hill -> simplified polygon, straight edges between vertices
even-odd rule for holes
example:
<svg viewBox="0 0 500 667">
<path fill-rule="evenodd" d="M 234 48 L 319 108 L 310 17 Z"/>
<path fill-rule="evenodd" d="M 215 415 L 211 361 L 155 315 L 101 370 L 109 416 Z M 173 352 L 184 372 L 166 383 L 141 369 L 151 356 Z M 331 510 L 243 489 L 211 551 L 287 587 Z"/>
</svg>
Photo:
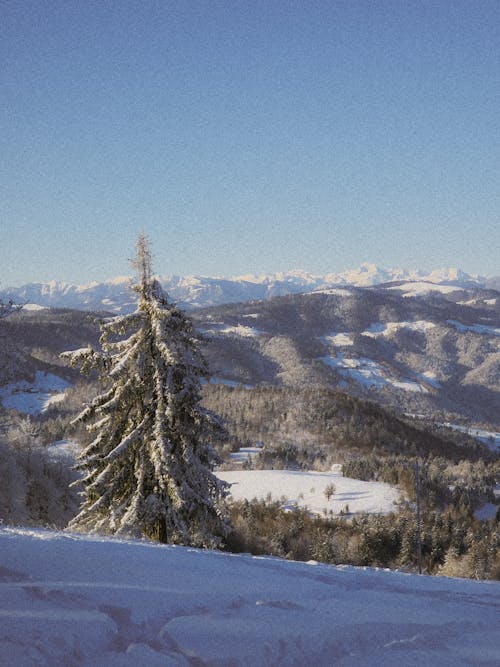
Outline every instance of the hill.
<svg viewBox="0 0 500 667">
<path fill-rule="evenodd" d="M 199 329 L 208 339 L 207 351 L 215 381 L 238 383 L 254 386 L 264 383 L 287 386 L 304 386 L 321 385 L 339 389 L 357 397 L 368 398 L 401 413 L 421 414 L 429 418 L 455 419 L 489 423 L 496 427 L 500 410 L 500 317 L 497 306 L 498 292 L 477 289 L 450 294 L 406 295 L 407 283 L 373 288 L 345 288 L 306 294 L 285 296 L 257 302 L 225 305 L 196 311 L 193 316 Z"/>
<path fill-rule="evenodd" d="M 198 331 L 205 337 L 204 350 L 210 365 L 211 383 L 255 388 L 266 384 L 281 388 L 308 388 L 321 387 L 380 404 L 401 416 L 411 415 L 464 428 L 472 426 L 491 433 L 495 444 L 495 431 L 500 430 L 500 316 L 498 312 L 496 292 L 474 287 L 466 292 L 442 293 L 409 297 L 393 283 L 389 287 L 345 288 L 200 309 L 191 313 Z M 35 311 L 24 310 L 0 321 L 0 390 L 5 399 L 6 385 L 23 381 L 37 383 L 37 372 L 59 377 L 62 382 L 75 382 L 80 376 L 60 359 L 59 354 L 65 350 L 98 344 L 98 319 L 107 315 L 75 310 L 47 309 Z"/>
<path fill-rule="evenodd" d="M 372 665 L 396 666 L 493 665 L 500 661 L 499 584 L 412 575 L 364 568 L 338 567 L 234 555 L 133 541 L 124 541 L 40 530 L 0 528 L 0 597 L 1 615 L 0 660 L 2 664 L 45 667 L 67 665 L 120 667 L 182 665 L 301 665 L 365 667 Z"/>
</svg>

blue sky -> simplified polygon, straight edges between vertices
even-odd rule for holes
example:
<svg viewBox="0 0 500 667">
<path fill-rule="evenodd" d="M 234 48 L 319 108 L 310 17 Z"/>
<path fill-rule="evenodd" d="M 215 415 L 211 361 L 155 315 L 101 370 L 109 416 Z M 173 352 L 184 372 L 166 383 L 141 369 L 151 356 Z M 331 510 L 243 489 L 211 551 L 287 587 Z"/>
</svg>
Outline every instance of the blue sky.
<svg viewBox="0 0 500 667">
<path fill-rule="evenodd" d="M 54 279 L 81 283 L 128 273 L 136 235 L 142 229 L 151 237 L 157 273 L 234 275 L 300 269 L 318 273 L 343 270 L 369 260 L 384 267 L 431 268 L 457 265 L 471 272 L 500 275 L 500 2 L 482 1 L 303 0 L 299 2 L 277 0 L 149 2 L 0 1 L 0 151 L 1 285 Z"/>
</svg>

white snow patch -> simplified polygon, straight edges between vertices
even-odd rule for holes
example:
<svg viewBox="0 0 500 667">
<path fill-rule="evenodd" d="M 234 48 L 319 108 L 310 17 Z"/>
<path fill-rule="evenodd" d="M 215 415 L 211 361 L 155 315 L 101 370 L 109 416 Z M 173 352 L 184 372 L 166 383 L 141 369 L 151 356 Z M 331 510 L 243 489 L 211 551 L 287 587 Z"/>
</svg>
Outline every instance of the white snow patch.
<svg viewBox="0 0 500 667">
<path fill-rule="evenodd" d="M 411 392 L 428 393 L 428 389 L 412 379 L 396 379 L 391 377 L 381 364 L 371 359 L 363 357 L 357 358 L 347 358 L 343 355 L 339 353 L 336 357 L 328 356 L 322 357 L 320 361 L 333 368 L 344 377 L 352 379 L 367 388 L 374 387 L 379 389 L 384 387 L 389 386 Z"/>
<path fill-rule="evenodd" d="M 410 575 L 386 570 L 294 562 L 155 544 L 144 541 L 110 539 L 35 529 L 0 527 L 0 599 L 1 617 L 0 665 L 80 665 L 84 667 L 123 667 L 181 665 L 299 665 L 361 667 L 369 665 L 404 666 L 498 664 L 500 656 L 499 583 Z"/>
<path fill-rule="evenodd" d="M 252 337 L 257 337 L 266 333 L 266 332 L 254 327 L 251 327 L 239 324 L 234 326 L 220 324 L 222 325 L 214 326 L 208 329 L 199 329 L 200 332 L 208 335 L 217 336 L 227 336 Z"/>
<path fill-rule="evenodd" d="M 388 336 L 393 335 L 402 329 L 406 329 L 422 333 L 425 333 L 437 325 L 433 322 L 422 320 L 417 321 L 387 322 L 381 322 L 373 323 L 366 331 L 362 332 L 362 335 L 375 338 L 382 336 Z"/>
<path fill-rule="evenodd" d="M 455 320 L 447 320 L 447 323 L 451 325 L 459 331 L 462 332 L 471 332 L 483 335 L 485 334 L 488 335 L 500 336 L 500 328 L 493 327 L 479 324 L 469 325 L 465 325 Z"/>
<path fill-rule="evenodd" d="M 228 326 L 220 330 L 221 333 L 227 335 L 235 335 L 243 337 L 256 337 L 266 333 L 261 330 L 254 327 L 250 327 L 239 324 L 235 326 Z"/>
<path fill-rule="evenodd" d="M 38 311 L 47 309 L 47 307 L 39 305 L 40 304 L 34 303 L 27 303 L 23 305 L 22 309 L 26 311 Z"/>
<path fill-rule="evenodd" d="M 432 371 L 426 371 L 421 373 L 417 373 L 416 376 L 423 381 L 435 388 L 438 389 L 442 386 L 438 378 L 436 373 Z"/>
<path fill-rule="evenodd" d="M 34 383 L 30 383 L 24 380 L 6 385 L 0 388 L 0 399 L 3 405 L 7 409 L 14 409 L 27 414 L 37 414 L 46 410 L 53 404 L 63 400 L 65 391 L 71 384 L 62 378 L 51 373 L 47 373 L 40 371 L 36 371 Z"/>
<path fill-rule="evenodd" d="M 50 456 L 55 459 L 65 459 L 75 461 L 82 450 L 79 444 L 73 441 L 66 439 L 59 441 L 55 442 L 47 448 L 47 451 Z"/>
<path fill-rule="evenodd" d="M 488 305 L 495 305 L 497 301 L 497 298 L 491 298 L 493 299 L 488 299 L 484 300 L 484 304 L 485 303 Z"/>
<path fill-rule="evenodd" d="M 322 337 L 322 339 L 327 345 L 331 345 L 339 347 L 352 346 L 353 344 L 352 334 L 344 332 L 337 333 L 333 332 Z"/>
<path fill-rule="evenodd" d="M 468 427 L 447 422 L 442 424 L 444 426 L 453 430 L 459 431 L 468 435 L 478 440 L 489 447 L 493 451 L 500 451 L 500 432 L 490 431 L 473 427 Z"/>
<path fill-rule="evenodd" d="M 305 507 L 314 514 L 321 514 L 332 511 L 336 515 L 348 505 L 350 513 L 364 512 L 381 514 L 392 512 L 400 498 L 399 490 L 385 483 L 369 482 L 343 477 L 339 469 L 329 472 L 310 472 L 287 470 L 217 471 L 217 476 L 231 484 L 231 494 L 235 500 L 250 500 L 254 498 L 264 499 L 270 494 L 275 501 L 283 498 L 285 507 L 296 506 Z M 324 493 L 327 486 L 333 483 L 337 491 L 328 502 Z"/>
<path fill-rule="evenodd" d="M 239 465 L 243 465 L 244 463 L 252 461 L 260 452 L 262 450 L 263 444 L 261 443 L 254 446 L 242 447 L 238 451 L 230 453 L 230 458 L 232 462 Z"/>
<path fill-rule="evenodd" d="M 434 292 L 439 292 L 445 294 L 455 292 L 461 289 L 459 286 L 446 285 L 442 284 L 431 283 L 423 281 L 419 281 L 415 282 L 407 282 L 403 284 L 389 287 L 388 289 L 393 290 L 403 291 L 403 297 L 415 297 L 425 295 Z"/>
</svg>

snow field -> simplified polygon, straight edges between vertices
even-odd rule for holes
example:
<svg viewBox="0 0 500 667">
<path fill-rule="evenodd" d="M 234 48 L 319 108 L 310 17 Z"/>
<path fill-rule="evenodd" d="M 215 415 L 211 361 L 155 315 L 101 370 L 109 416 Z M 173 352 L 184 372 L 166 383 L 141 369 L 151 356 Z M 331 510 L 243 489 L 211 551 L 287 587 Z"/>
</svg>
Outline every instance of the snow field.
<svg viewBox="0 0 500 667">
<path fill-rule="evenodd" d="M 46 410 L 53 404 L 63 400 L 65 391 L 71 384 L 60 377 L 53 374 L 40 371 L 36 371 L 34 383 L 30 383 L 24 380 L 6 385 L 0 388 L 0 399 L 5 409 L 15 409 L 21 412 L 32 415 L 37 414 Z"/>
<path fill-rule="evenodd" d="M 437 389 L 441 387 L 435 373 L 429 371 L 418 374 L 413 378 L 395 378 L 383 365 L 372 359 L 365 357 L 348 357 L 344 353 L 336 351 L 336 355 L 327 355 L 319 359 L 326 365 L 334 369 L 345 378 L 353 380 L 366 388 L 374 387 L 378 389 L 388 386 L 408 392 L 429 393 L 429 386 Z M 375 322 L 365 331 L 360 334 L 370 338 L 389 337 L 404 329 L 421 333 L 425 333 L 437 326 L 434 322 L 422 320 L 416 321 L 386 322 Z M 354 342 L 353 337 L 355 333 L 345 332 L 333 332 L 324 336 L 320 339 L 330 348 L 343 348 L 353 346 Z"/>
<path fill-rule="evenodd" d="M 444 426 L 453 430 L 459 431 L 468 435 L 478 440 L 489 447 L 493 451 L 500 451 L 500 432 L 486 430 L 473 427 L 464 426 L 447 422 L 442 424 Z"/>
<path fill-rule="evenodd" d="M 198 329 L 203 334 L 217 336 L 224 335 L 229 336 L 252 337 L 257 337 L 266 334 L 266 332 L 257 328 L 247 326 L 240 324 L 233 326 L 220 324 L 207 329 L 208 328 Z"/>
<path fill-rule="evenodd" d="M 433 322 L 422 320 L 416 321 L 386 322 L 380 322 L 374 323 L 365 331 L 361 335 L 375 338 L 381 336 L 388 336 L 393 335 L 402 329 L 406 329 L 422 333 L 425 333 L 437 326 Z"/>
<path fill-rule="evenodd" d="M 257 470 L 217 471 L 217 476 L 232 485 L 230 492 L 234 500 L 264 499 L 270 494 L 273 500 L 284 500 L 284 507 L 306 507 L 311 513 L 320 514 L 331 511 L 335 516 L 349 506 L 349 513 L 388 513 L 396 509 L 395 504 L 401 499 L 399 490 L 387 484 L 372 481 L 367 482 L 342 476 L 339 465 L 335 470 L 328 472 L 310 472 L 287 470 Z M 336 492 L 328 501 L 325 495 L 325 490 L 330 484 L 334 484 Z"/>
<path fill-rule="evenodd" d="M 470 332 L 475 333 L 481 335 L 485 335 L 500 336 L 500 328 L 497 328 L 485 325 L 478 324 L 470 325 L 465 325 L 455 320 L 447 320 L 447 323 L 454 327 L 457 331 L 464 332 Z"/>
<path fill-rule="evenodd" d="M 334 356 L 326 355 L 320 359 L 324 364 L 336 370 L 341 376 L 353 380 L 366 388 L 375 387 L 379 389 L 388 386 L 410 392 L 424 393 L 428 393 L 428 389 L 424 386 L 415 381 L 408 378 L 398 379 L 391 377 L 388 372 L 382 365 L 375 361 L 366 357 L 352 358 L 345 357 L 341 352 Z"/>
<path fill-rule="evenodd" d="M 438 292 L 445 294 L 455 292 L 461 289 L 459 285 L 448 285 L 433 283 L 422 281 L 417 281 L 415 282 L 407 282 L 397 286 L 392 286 L 387 289 L 394 290 L 403 291 L 402 297 L 416 297 L 425 295 L 431 292 Z"/>
<path fill-rule="evenodd" d="M 153 544 L 145 541 L 127 541 L 40 530 L 2 527 L 0 533 L 0 664 L 24 667 L 53 667 L 63 665 L 85 667 L 187 666 L 192 665 L 233 666 L 312 665 L 319 667 L 396 667 L 495 665 L 500 660 L 499 583 L 409 575 L 383 570 L 301 563 Z"/>
</svg>

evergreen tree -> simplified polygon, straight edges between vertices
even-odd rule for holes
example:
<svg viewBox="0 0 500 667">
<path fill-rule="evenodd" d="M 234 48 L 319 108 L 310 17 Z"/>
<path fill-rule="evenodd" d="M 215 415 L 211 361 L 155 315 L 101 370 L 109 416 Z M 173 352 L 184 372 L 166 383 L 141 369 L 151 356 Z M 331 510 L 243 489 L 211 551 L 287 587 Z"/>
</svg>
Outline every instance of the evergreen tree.
<svg viewBox="0 0 500 667">
<path fill-rule="evenodd" d="M 138 239 L 135 266 L 140 278 L 134 289 L 138 292 L 138 307 L 134 313 L 113 318 L 101 325 L 101 352 L 88 348 L 66 354 L 85 371 L 97 367 L 108 382 L 106 391 L 94 399 L 73 422 L 84 422 L 97 435 L 81 455 L 79 467 L 86 473 L 83 480 L 85 501 L 80 512 L 69 524 L 69 529 L 147 537 L 165 542 L 208 547 L 217 546 L 228 529 L 221 509 L 221 502 L 227 493 L 227 485 L 211 472 L 218 459 L 209 440 L 222 430 L 217 420 L 200 406 L 200 377 L 207 374 L 205 362 L 199 350 L 191 321 L 170 301 L 151 271 L 151 255 L 147 238 L 141 234 Z"/>
<path fill-rule="evenodd" d="M 22 309 L 24 305 L 20 304 L 16 304 L 11 300 L 5 302 L 0 299 L 0 319 L 7 316 Z"/>
</svg>

